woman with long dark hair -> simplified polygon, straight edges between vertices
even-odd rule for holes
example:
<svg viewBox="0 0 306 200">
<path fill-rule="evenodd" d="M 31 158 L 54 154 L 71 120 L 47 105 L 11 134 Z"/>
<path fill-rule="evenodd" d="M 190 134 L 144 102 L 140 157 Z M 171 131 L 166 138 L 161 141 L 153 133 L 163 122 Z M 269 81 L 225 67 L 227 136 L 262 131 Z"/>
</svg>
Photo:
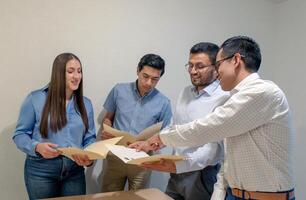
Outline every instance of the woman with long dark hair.
<svg viewBox="0 0 306 200">
<path fill-rule="evenodd" d="M 24 169 L 24 177 L 27 190 L 30 199 L 37 199 L 64 196 L 86 194 L 86 188 L 84 170 L 84 166 L 90 166 L 92 162 L 87 156 L 77 155 L 73 156 L 74 161 L 66 157 L 60 155 L 60 152 L 55 149 L 58 147 L 74 147 L 83 148 L 94 142 L 96 137 L 93 112 L 91 101 L 87 98 L 83 96 L 83 76 L 81 63 L 78 57 L 70 53 L 64 53 L 57 56 L 54 61 L 52 71 L 51 80 L 47 86 L 41 89 L 31 92 L 26 98 L 21 107 L 20 113 L 13 139 L 18 148 L 22 151 L 27 154 Z"/>
</svg>

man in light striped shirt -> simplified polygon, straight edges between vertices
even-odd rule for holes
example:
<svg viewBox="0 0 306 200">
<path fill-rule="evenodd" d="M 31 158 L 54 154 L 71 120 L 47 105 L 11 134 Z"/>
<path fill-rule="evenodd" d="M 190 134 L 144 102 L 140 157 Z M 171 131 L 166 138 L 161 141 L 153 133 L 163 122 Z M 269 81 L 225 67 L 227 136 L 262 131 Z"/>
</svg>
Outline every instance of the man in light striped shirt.
<svg viewBox="0 0 306 200">
<path fill-rule="evenodd" d="M 156 150 L 160 148 L 164 145 L 177 146 L 193 146 L 211 142 L 218 141 L 224 138 L 225 159 L 223 168 L 224 172 L 224 179 L 216 185 L 221 187 L 216 187 L 213 198 L 218 199 L 224 199 L 225 194 L 224 189 L 227 189 L 227 200 L 253 199 L 266 200 L 290 200 L 295 199 L 293 188 L 295 187 L 293 173 L 292 152 L 294 134 L 292 127 L 289 107 L 285 95 L 277 85 L 270 81 L 262 80 L 257 73 L 261 62 L 261 55 L 259 45 L 252 39 L 245 36 L 237 36 L 227 40 L 222 44 L 217 56 L 216 67 L 219 74 L 219 78 L 222 89 L 231 93 L 231 97 L 224 105 L 217 108 L 212 113 L 205 117 L 183 125 L 177 125 L 163 131 L 144 142 L 138 142 L 131 145 L 134 148 L 147 150 Z"/>
</svg>

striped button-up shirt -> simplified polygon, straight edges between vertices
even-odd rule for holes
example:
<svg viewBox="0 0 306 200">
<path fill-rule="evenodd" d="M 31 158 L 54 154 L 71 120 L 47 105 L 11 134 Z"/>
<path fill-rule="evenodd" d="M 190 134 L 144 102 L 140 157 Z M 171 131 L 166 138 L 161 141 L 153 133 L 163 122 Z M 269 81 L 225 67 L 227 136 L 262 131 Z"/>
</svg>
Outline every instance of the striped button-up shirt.
<svg viewBox="0 0 306 200">
<path fill-rule="evenodd" d="M 206 115 L 210 113 L 218 106 L 223 104 L 229 97 L 229 93 L 222 90 L 218 79 L 212 83 L 204 88 L 199 92 L 198 92 L 194 86 L 189 86 L 184 89 L 179 96 L 176 106 L 175 113 L 173 117 L 173 124 L 184 124 L 199 118 L 205 117 Z M 174 148 L 174 154 L 179 155 L 183 155 L 188 159 L 175 162 L 176 168 L 176 173 L 181 173 L 193 171 L 200 170 L 210 165 L 215 165 L 223 160 L 224 151 L 223 148 L 223 141 L 192 147 L 180 147 Z"/>
<path fill-rule="evenodd" d="M 294 134 L 291 124 L 291 118 L 288 104 L 285 95 L 278 86 L 271 82 L 260 79 L 257 73 L 253 73 L 240 82 L 231 92 L 231 97 L 224 105 L 216 108 L 212 113 L 201 119 L 199 119 L 187 124 L 174 126 L 160 133 L 160 138 L 164 144 L 174 146 L 193 146 L 211 142 L 218 141 L 225 138 L 224 143 L 225 152 L 224 175 L 230 187 L 242 189 L 250 191 L 262 191 L 273 192 L 291 190 L 294 186 L 292 155 L 292 151 Z"/>
</svg>

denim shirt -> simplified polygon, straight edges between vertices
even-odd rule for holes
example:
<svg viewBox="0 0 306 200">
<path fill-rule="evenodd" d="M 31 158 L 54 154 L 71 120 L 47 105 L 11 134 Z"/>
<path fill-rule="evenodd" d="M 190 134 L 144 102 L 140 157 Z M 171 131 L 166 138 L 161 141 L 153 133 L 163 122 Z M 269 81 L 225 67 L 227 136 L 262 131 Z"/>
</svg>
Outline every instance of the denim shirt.
<svg viewBox="0 0 306 200">
<path fill-rule="evenodd" d="M 156 89 L 151 90 L 149 93 L 142 97 L 140 95 L 136 86 L 137 82 L 133 82 L 129 83 L 125 83 L 117 84 L 110 92 L 103 106 L 107 111 L 115 114 L 114 116 L 113 127 L 117 129 L 129 132 L 136 135 L 144 129 L 151 125 L 159 122 L 163 122 L 163 127 L 164 127 L 170 124 L 172 115 L 170 100 Z"/>
<path fill-rule="evenodd" d="M 88 117 L 88 122 L 89 126 L 87 132 L 85 132 L 85 127 L 83 123 L 82 119 L 79 113 L 75 110 L 75 106 L 74 97 L 72 97 L 68 104 L 66 108 L 67 123 L 60 131 L 54 132 L 48 127 L 48 138 L 42 138 L 39 130 L 42 112 L 47 96 L 48 88 L 44 86 L 44 88 L 31 92 L 26 98 L 21 107 L 19 118 L 17 122 L 16 129 L 13 136 L 13 140 L 19 149 L 27 154 L 32 156 L 36 156 L 35 149 L 37 144 L 43 142 L 47 142 L 54 143 L 58 145 L 58 147 L 74 147 L 83 148 L 92 143 L 95 142 L 96 134 L 95 129 L 93 108 L 91 102 L 88 98 L 84 97 L 84 102 L 86 110 Z"/>
</svg>

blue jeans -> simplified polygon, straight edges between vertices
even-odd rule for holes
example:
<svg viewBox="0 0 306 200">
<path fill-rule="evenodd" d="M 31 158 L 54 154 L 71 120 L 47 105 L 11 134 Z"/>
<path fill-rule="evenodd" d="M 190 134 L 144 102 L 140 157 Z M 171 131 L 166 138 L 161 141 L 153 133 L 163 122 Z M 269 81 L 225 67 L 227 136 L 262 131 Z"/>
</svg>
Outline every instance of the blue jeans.
<svg viewBox="0 0 306 200">
<path fill-rule="evenodd" d="M 86 193 L 86 185 L 85 181 L 84 168 L 78 165 L 73 161 L 68 158 L 61 156 L 51 159 L 45 159 L 41 157 L 34 157 L 28 155 L 25 162 L 24 175 L 25 183 L 28 194 L 30 199 L 36 199 L 56 197 L 75 195 L 82 195 Z"/>
<path fill-rule="evenodd" d="M 229 200 L 245 200 L 245 199 L 233 196 L 230 188 L 227 188 L 226 194 L 226 198 L 224 199 Z M 294 198 L 288 200 L 295 200 L 295 196 Z"/>
</svg>

